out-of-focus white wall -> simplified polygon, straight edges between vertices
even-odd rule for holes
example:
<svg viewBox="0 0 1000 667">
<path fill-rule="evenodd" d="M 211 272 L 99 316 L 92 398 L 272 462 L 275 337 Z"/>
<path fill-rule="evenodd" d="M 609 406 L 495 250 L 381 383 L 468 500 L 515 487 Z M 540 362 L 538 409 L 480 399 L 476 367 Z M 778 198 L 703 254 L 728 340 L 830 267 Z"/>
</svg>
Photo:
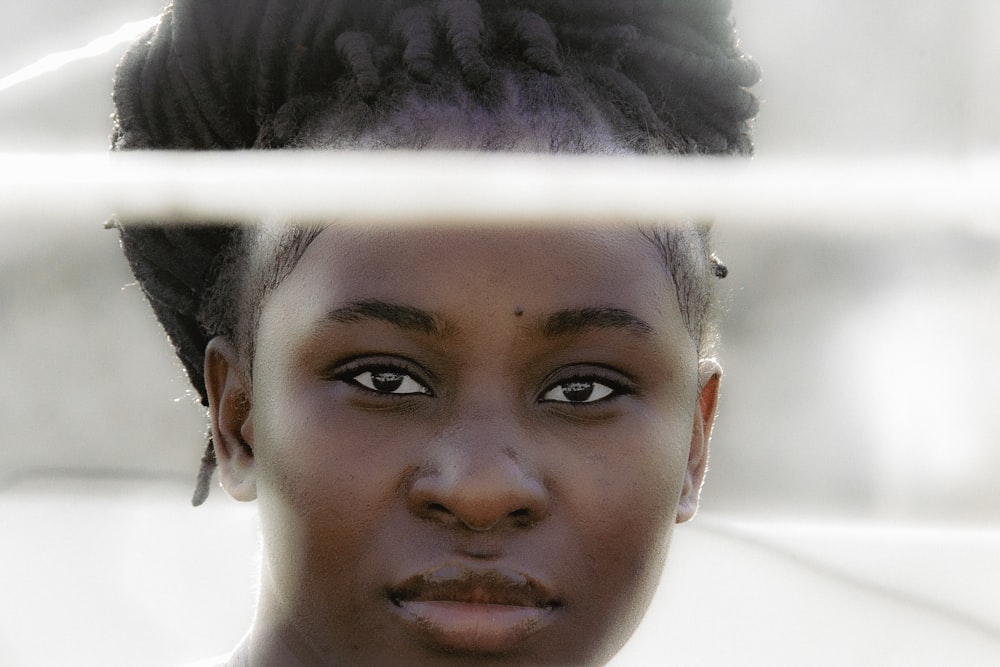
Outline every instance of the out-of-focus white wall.
<svg viewBox="0 0 1000 667">
<path fill-rule="evenodd" d="M 992 0 L 797 0 L 736 0 L 734 12 L 745 49 L 756 57 L 765 72 L 758 91 L 764 101 L 755 132 L 760 155 L 787 153 L 799 155 L 836 154 L 951 154 L 1000 148 L 1000 88 L 996 84 L 996 74 L 1000 69 L 1000 51 L 994 38 L 1000 21 L 1000 5 Z"/>
<path fill-rule="evenodd" d="M 65 66 L 58 71 L 0 92 L 0 150 L 38 150 L 49 151 L 72 150 L 104 150 L 109 146 L 111 104 L 111 83 L 116 62 L 124 51 L 124 45 L 101 56 Z M 0 14 L 0 79 L 38 62 L 50 54 L 81 48 L 98 38 L 112 33 L 125 23 L 151 17 L 158 13 L 167 0 L 104 0 L 99 3 L 82 3 L 65 0 L 38 0 L 33 2 L 6 3 Z"/>
<path fill-rule="evenodd" d="M 846 237 L 828 229 L 811 233 L 751 233 L 724 226 L 716 230 L 719 253 L 732 270 L 722 284 L 729 292 L 721 357 L 726 374 L 703 505 L 707 511 L 863 517 L 911 521 L 988 522 L 1000 521 L 1000 432 L 992 405 L 1000 392 L 1000 352 L 992 342 L 1000 322 L 1000 312 L 992 305 L 1000 288 L 1000 243 L 950 231 L 894 236 Z"/>
</svg>

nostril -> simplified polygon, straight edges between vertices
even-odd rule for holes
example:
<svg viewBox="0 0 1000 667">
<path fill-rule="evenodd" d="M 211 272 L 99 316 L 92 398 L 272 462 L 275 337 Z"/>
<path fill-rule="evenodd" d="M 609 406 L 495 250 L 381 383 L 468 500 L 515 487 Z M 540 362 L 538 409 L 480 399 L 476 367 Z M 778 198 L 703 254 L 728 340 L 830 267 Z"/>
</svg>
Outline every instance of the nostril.
<svg viewBox="0 0 1000 667">
<path fill-rule="evenodd" d="M 522 508 L 510 512 L 509 517 L 519 526 L 526 526 L 530 525 L 534 522 L 531 511 L 526 508 Z"/>
<path fill-rule="evenodd" d="M 450 512 L 443 504 L 437 503 L 431 503 L 426 506 L 426 511 L 430 514 L 450 514 Z"/>
</svg>

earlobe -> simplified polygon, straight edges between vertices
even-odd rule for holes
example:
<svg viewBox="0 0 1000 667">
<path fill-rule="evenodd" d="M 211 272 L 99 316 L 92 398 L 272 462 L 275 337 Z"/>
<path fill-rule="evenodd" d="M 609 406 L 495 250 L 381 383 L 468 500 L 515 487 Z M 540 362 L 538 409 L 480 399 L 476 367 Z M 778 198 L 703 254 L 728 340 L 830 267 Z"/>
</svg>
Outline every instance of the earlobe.
<svg viewBox="0 0 1000 667">
<path fill-rule="evenodd" d="M 233 346 L 226 338 L 216 337 L 209 342 L 206 349 L 204 370 L 209 402 L 209 412 L 221 484 L 235 500 L 248 501 L 256 498 L 255 464 L 253 448 L 253 423 L 250 396 L 239 358 Z"/>
<path fill-rule="evenodd" d="M 709 443 L 717 407 L 722 371 L 716 359 L 702 359 L 699 365 L 699 394 L 693 421 L 691 441 L 686 471 L 677 514 L 677 523 L 682 523 L 691 519 L 697 511 L 701 489 L 707 467 Z"/>
</svg>

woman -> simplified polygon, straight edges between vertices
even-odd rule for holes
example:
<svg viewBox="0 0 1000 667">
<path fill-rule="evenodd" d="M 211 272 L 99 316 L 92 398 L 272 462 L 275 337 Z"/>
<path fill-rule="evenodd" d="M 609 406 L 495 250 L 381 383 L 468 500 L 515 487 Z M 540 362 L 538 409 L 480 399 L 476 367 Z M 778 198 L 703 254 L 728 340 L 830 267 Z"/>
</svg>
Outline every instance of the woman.
<svg viewBox="0 0 1000 667">
<path fill-rule="evenodd" d="M 328 226 L 190 227 L 121 225 L 124 252 L 208 410 L 213 427 L 194 503 L 203 501 L 216 465 L 222 486 L 236 499 L 258 501 L 265 547 L 255 624 L 228 661 L 234 665 L 427 664 L 600 664 L 610 659 L 635 629 L 656 587 L 674 523 L 688 520 L 696 510 L 721 373 L 713 357 L 712 282 L 726 272 L 710 252 L 706 229 L 690 225 L 605 229 L 365 229 L 344 220 Z M 612 3 L 553 0 L 264 1 L 178 0 L 120 65 L 114 149 L 417 149 L 633 154 L 747 154 L 757 69 L 738 50 L 725 1 L 651 0 Z"/>
</svg>

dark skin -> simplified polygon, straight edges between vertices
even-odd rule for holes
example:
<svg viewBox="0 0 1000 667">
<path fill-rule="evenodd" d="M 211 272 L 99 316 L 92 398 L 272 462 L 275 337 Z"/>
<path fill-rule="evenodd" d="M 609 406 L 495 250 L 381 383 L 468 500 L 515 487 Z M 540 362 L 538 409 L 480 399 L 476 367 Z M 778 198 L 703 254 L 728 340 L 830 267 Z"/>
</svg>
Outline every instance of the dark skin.
<svg viewBox="0 0 1000 667">
<path fill-rule="evenodd" d="M 654 247 L 636 230 L 366 230 L 342 226 L 324 230 L 262 306 L 251 383 L 231 343 L 218 337 L 207 348 L 206 375 L 222 484 L 234 498 L 259 502 L 263 539 L 263 571 L 256 621 L 231 664 L 276 665 L 600 664 L 609 660 L 633 632 L 656 588 L 674 524 L 688 520 L 696 510 L 721 373 L 713 361 L 699 361 L 694 342 L 683 325 L 673 283 Z"/>
</svg>

